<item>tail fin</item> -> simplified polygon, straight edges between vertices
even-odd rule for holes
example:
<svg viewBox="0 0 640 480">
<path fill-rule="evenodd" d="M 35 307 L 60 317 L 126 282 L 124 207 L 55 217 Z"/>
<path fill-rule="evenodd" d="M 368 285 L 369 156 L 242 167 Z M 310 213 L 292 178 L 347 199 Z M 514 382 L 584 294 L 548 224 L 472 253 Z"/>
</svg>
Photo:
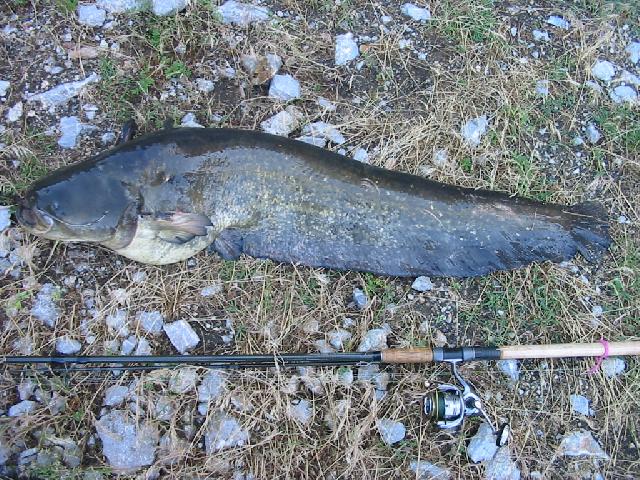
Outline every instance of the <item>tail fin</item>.
<svg viewBox="0 0 640 480">
<path fill-rule="evenodd" d="M 588 261 L 592 263 L 599 259 L 606 250 L 608 249 L 612 242 L 609 233 L 608 215 L 604 208 L 600 204 L 593 202 L 588 202 L 570 207 L 566 212 L 571 218 L 570 232 L 579 253 Z"/>
</svg>

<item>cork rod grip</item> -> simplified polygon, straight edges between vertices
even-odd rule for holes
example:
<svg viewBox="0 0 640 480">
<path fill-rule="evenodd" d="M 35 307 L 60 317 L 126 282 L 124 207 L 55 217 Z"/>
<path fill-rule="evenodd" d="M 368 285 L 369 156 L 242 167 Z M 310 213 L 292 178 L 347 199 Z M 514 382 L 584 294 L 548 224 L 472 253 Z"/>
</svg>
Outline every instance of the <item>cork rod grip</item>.
<svg viewBox="0 0 640 480">
<path fill-rule="evenodd" d="M 604 355 L 604 346 L 600 343 L 588 343 L 586 344 L 564 344 L 542 345 L 533 345 L 511 346 L 500 347 L 501 355 L 501 359 L 554 358 L 583 357 L 594 357 Z M 608 352 L 609 356 L 625 355 L 640 355 L 640 342 L 634 341 L 628 342 L 609 342 L 608 347 Z"/>
<path fill-rule="evenodd" d="M 381 353 L 382 362 L 389 364 L 402 364 L 400 363 L 414 364 L 429 363 L 433 361 L 433 354 L 431 349 L 427 348 L 411 348 L 407 349 L 391 349 L 383 350 Z"/>
</svg>

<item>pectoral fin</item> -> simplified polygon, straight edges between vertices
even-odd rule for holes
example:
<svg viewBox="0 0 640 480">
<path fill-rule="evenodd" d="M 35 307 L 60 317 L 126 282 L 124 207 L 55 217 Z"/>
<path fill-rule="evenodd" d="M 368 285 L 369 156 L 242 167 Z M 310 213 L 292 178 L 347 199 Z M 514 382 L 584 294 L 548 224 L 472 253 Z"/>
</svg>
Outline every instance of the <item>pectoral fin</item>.
<svg viewBox="0 0 640 480">
<path fill-rule="evenodd" d="M 158 238 L 170 243 L 181 244 L 188 242 L 197 236 L 205 236 L 208 234 L 207 227 L 212 226 L 211 220 L 206 215 L 195 213 L 172 212 L 168 213 L 157 214 L 148 220 L 150 227 L 156 230 Z"/>
</svg>

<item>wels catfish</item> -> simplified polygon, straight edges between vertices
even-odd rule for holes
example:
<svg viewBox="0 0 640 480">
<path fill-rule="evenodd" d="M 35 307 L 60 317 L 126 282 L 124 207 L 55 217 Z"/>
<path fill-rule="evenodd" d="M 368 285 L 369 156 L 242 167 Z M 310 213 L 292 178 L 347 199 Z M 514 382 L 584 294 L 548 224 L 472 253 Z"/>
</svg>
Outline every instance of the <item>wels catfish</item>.
<svg viewBox="0 0 640 480">
<path fill-rule="evenodd" d="M 414 276 L 423 275 L 468 277 L 521 267 L 536 261 L 569 261 L 578 252 L 591 262 L 610 246 L 607 219 L 601 208 L 593 204 L 570 206 L 547 204 L 501 193 L 450 186 L 408 174 L 364 164 L 306 143 L 258 132 L 227 129 L 170 128 L 123 143 L 86 161 L 58 170 L 33 185 L 17 210 L 17 219 L 32 233 L 54 240 L 97 243 L 138 262 L 161 265 L 183 260 L 210 246 L 225 259 L 237 259 L 241 254 L 315 267 L 363 271 L 392 276 Z"/>
</svg>

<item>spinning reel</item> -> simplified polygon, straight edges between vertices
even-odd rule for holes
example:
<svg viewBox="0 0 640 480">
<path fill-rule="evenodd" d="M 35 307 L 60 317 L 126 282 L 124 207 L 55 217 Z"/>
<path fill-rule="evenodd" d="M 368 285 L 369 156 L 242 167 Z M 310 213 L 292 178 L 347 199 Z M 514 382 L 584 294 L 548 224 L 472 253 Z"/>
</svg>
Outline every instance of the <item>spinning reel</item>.
<svg viewBox="0 0 640 480">
<path fill-rule="evenodd" d="M 497 429 L 484 409 L 482 401 L 469 382 L 463 378 L 457 368 L 457 364 L 472 358 L 464 358 L 466 352 L 460 349 L 460 355 L 453 358 L 437 358 L 437 349 L 434 349 L 434 360 L 449 364 L 454 377 L 460 385 L 450 384 L 442 384 L 434 391 L 425 397 L 423 409 L 426 416 L 434 420 L 441 429 L 456 429 L 461 427 L 467 417 L 481 416 L 491 428 L 496 438 L 496 444 L 501 447 L 508 442 L 509 432 L 509 427 L 507 423 Z"/>
</svg>

